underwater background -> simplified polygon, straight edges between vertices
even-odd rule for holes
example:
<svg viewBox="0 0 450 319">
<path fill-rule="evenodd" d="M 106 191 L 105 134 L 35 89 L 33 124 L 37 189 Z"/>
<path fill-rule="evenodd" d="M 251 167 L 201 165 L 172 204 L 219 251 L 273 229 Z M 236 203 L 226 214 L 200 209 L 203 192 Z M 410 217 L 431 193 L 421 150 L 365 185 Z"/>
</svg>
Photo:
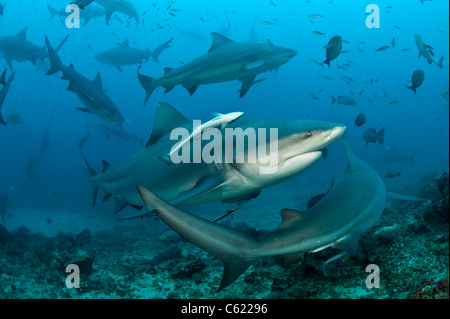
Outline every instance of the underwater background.
<svg viewBox="0 0 450 319">
<path fill-rule="evenodd" d="M 0 125 L 0 192 L 9 203 L 0 213 L 0 298 L 434 298 L 448 298 L 448 175 L 449 163 L 449 105 L 448 96 L 449 22 L 447 1 L 345 1 L 341 0 L 205 1 L 168 0 L 162 1 L 129 0 L 139 14 L 139 22 L 119 12 L 114 13 L 107 25 L 104 16 L 96 17 L 76 28 L 66 28 L 64 16 L 52 16 L 48 6 L 61 10 L 69 1 L 0 0 L 3 10 L 0 20 L 0 38 L 14 35 L 27 27 L 27 39 L 42 48 L 46 35 L 54 46 L 70 35 L 58 53 L 64 65 L 73 64 L 76 70 L 92 81 L 100 71 L 104 88 L 125 119 L 122 128 L 131 135 L 124 139 L 104 130 L 104 119 L 76 110 L 83 106 L 74 94 L 66 90 L 69 81 L 61 80 L 61 74 L 46 76 L 48 65 L 12 61 L 13 71 L 0 53 L 0 71 L 15 75 L 1 109 L 7 125 Z M 361 240 L 361 248 L 372 262 L 381 265 L 381 289 L 366 289 L 364 267 L 349 257 L 330 264 L 330 278 L 323 277 L 320 263 L 335 254 L 327 250 L 306 256 L 305 262 L 287 265 L 275 258 L 260 259 L 228 288 L 218 292 L 222 269 L 221 263 L 194 245 L 185 242 L 156 217 L 119 222 L 113 214 L 114 200 L 92 204 L 92 188 L 89 174 L 80 152 L 79 141 L 88 136 L 82 149 L 96 171 L 101 171 L 102 159 L 114 165 L 142 149 L 151 135 L 156 107 L 160 100 L 169 103 L 189 119 L 211 119 L 211 112 L 244 112 L 246 117 L 279 117 L 333 121 L 344 124 L 355 154 L 376 169 L 389 191 L 426 198 L 422 203 L 389 202 L 381 219 Z M 217 32 L 239 42 L 267 42 L 297 50 L 297 55 L 277 69 L 259 76 L 268 79 L 254 85 L 243 98 L 239 98 L 240 83 L 235 81 L 201 86 L 192 96 L 180 86 L 167 93 L 159 87 L 144 107 L 145 93 L 136 76 L 139 65 L 124 66 L 122 72 L 95 59 L 95 55 L 128 39 L 131 47 L 152 50 L 172 38 L 171 46 L 160 53 L 157 64 L 151 57 L 138 71 L 156 78 L 164 74 L 164 67 L 178 67 L 207 52 L 211 45 L 210 32 Z M 347 158 L 341 141 L 328 148 L 328 156 L 298 176 L 263 190 L 259 197 L 244 204 L 240 210 L 221 222 L 236 228 L 274 230 L 281 222 L 279 210 L 286 207 L 304 209 L 310 198 L 327 190 L 334 172 Z M 65 266 L 75 262 L 87 264 L 80 290 L 65 288 Z M 416 32 L 433 48 L 436 58 L 444 56 L 442 69 L 420 57 L 414 39 Z M 186 210 L 209 219 L 219 216 L 226 210 L 220 202 L 189 206 Z M 324 64 L 326 43 L 335 35 L 340 35 L 343 41 L 341 54 L 328 66 Z M 380 28 L 366 27 L 366 7 L 373 2 L 380 8 Z M 384 143 L 366 143 L 362 136 L 368 127 L 385 130 Z M 423 69 L 425 77 L 416 94 L 409 88 L 413 71 Z M 357 105 L 331 104 L 339 96 L 352 96 Z M 365 114 L 367 124 L 360 127 L 353 125 L 359 113 Z M 87 241 L 80 242 L 85 229 L 89 230 Z M 95 1 L 86 8 L 99 5 Z"/>
</svg>

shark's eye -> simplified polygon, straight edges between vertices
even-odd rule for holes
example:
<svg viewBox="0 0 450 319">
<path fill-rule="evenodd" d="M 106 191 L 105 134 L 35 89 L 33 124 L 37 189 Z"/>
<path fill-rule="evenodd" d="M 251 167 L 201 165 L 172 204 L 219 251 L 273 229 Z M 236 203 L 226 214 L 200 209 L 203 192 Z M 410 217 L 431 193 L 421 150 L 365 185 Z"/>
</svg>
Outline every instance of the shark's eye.
<svg viewBox="0 0 450 319">
<path fill-rule="evenodd" d="M 310 131 L 309 130 L 306 134 L 305 132 L 305 138 L 308 138 L 312 136 L 314 134 Z"/>
</svg>

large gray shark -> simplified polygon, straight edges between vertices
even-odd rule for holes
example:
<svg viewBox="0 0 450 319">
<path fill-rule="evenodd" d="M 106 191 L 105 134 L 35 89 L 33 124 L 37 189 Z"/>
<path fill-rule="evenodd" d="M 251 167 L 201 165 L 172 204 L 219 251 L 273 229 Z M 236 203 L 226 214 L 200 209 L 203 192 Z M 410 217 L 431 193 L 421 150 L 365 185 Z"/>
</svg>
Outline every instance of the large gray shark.
<svg viewBox="0 0 450 319">
<path fill-rule="evenodd" d="M 120 12 L 126 15 L 130 18 L 134 18 L 139 25 L 140 19 L 139 14 L 137 10 L 133 5 L 133 4 L 126 0 L 96 0 L 96 2 L 104 8 L 106 12 L 105 15 L 107 25 L 111 17 L 114 12 Z"/>
<path fill-rule="evenodd" d="M 417 47 L 419 51 L 419 58 L 422 54 L 425 57 L 429 64 L 435 63 L 437 65 L 441 68 L 443 68 L 443 56 L 437 59 L 434 55 L 433 49 L 430 45 L 425 44 L 421 36 L 417 34 L 415 34 L 415 42 Z"/>
<path fill-rule="evenodd" d="M 3 87 L 0 91 L 0 124 L 4 125 L 8 125 L 7 124 L 1 113 L 1 109 L 7 94 L 12 82 L 14 79 L 14 72 L 11 73 L 8 79 L 8 80 L 5 81 L 6 72 L 6 68 L 0 78 L 0 82 L 3 86 Z"/>
<path fill-rule="evenodd" d="M 74 92 L 79 99 L 86 107 L 85 109 L 79 107 L 78 110 L 94 114 L 107 121 L 122 123 L 124 119 L 113 102 L 105 93 L 102 84 L 100 73 L 97 73 L 96 78 L 92 81 L 89 80 L 75 70 L 72 64 L 68 67 L 63 65 L 57 54 L 46 37 L 45 39 L 51 64 L 51 66 L 46 75 L 50 75 L 60 71 L 63 73 L 62 79 L 70 81 L 69 87 L 66 90 Z"/>
<path fill-rule="evenodd" d="M 80 13 L 80 17 L 84 22 L 84 24 L 88 24 L 89 21 L 94 18 L 100 17 L 104 15 L 105 15 L 105 11 L 102 7 L 95 5 L 97 6 L 91 6 L 87 7 Z M 65 8 L 62 8 L 58 10 L 47 4 L 47 7 L 50 13 L 51 17 L 51 19 L 55 16 L 57 16 L 64 19 L 64 20 L 68 17 L 68 13 L 67 13 Z"/>
<path fill-rule="evenodd" d="M 25 27 L 25 28 L 15 35 L 11 36 L 0 37 L 0 57 L 4 58 L 11 70 L 12 68 L 12 61 L 19 61 L 17 62 L 29 61 L 36 65 L 39 61 L 43 62 L 48 56 L 45 46 L 41 47 L 27 40 L 26 36 L 27 28 L 29 27 Z M 69 36 L 67 35 L 65 39 L 54 49 L 57 53 Z"/>
<path fill-rule="evenodd" d="M 70 3 L 73 4 L 74 4 L 78 6 L 79 8 L 84 9 L 90 4 L 96 0 L 75 0 Z"/>
<path fill-rule="evenodd" d="M 223 82 L 227 81 L 238 80 L 242 82 L 242 87 L 240 91 L 240 97 L 242 98 L 253 84 L 257 83 L 259 80 L 255 81 L 255 77 L 259 74 L 276 68 L 288 62 L 290 58 L 294 57 L 298 51 L 278 46 L 274 46 L 269 40 L 267 44 L 249 43 L 239 43 L 217 33 L 211 33 L 212 43 L 211 47 L 207 53 L 175 69 L 169 68 L 165 68 L 165 73 L 162 77 L 155 79 L 138 73 L 139 81 L 146 91 L 145 104 L 148 100 L 155 89 L 160 86 L 164 87 L 166 93 L 170 91 L 177 85 L 181 85 L 187 89 L 192 96 L 200 85 Z"/>
<path fill-rule="evenodd" d="M 104 189 L 108 197 L 113 194 L 119 198 L 117 210 L 129 204 L 133 206 L 143 206 L 144 202 L 136 189 L 137 185 L 143 185 L 174 204 L 184 205 L 214 201 L 235 201 L 251 199 L 257 196 L 262 189 L 285 180 L 303 171 L 315 163 L 322 155 L 321 150 L 335 142 L 343 133 L 345 129 L 343 125 L 330 122 L 290 119 L 251 119 L 242 117 L 227 126 L 225 130 L 230 129 L 254 130 L 258 140 L 269 141 L 268 133 L 263 135 L 259 129 L 278 129 L 278 144 L 276 170 L 273 174 L 261 174 L 261 168 L 269 165 L 262 158 L 256 150 L 258 146 L 249 143 L 244 147 L 238 147 L 237 143 L 233 143 L 231 151 L 223 150 L 223 154 L 231 154 L 232 158 L 228 161 L 208 163 L 203 160 L 196 162 L 183 162 L 169 166 L 159 158 L 168 152 L 176 142 L 170 139 L 171 131 L 175 128 L 192 128 L 193 124 L 167 103 L 160 103 L 157 109 L 153 132 L 145 148 L 124 161 L 113 166 L 106 165 L 103 173 L 97 175 L 85 159 L 91 176 L 94 189 L 94 201 L 99 187 Z M 120 218 L 125 219 L 149 214 L 146 212 L 140 212 Z M 254 162 L 247 159 L 248 154 L 258 154 Z M 225 134 L 222 138 L 233 140 L 233 136 Z M 220 146 L 224 149 L 229 145 L 225 142 Z M 242 161 L 237 161 L 242 156 L 246 158 Z M 208 144 L 202 147 L 202 153 L 205 149 Z"/>
<path fill-rule="evenodd" d="M 358 243 L 360 236 L 375 224 L 383 212 L 387 193 L 381 177 L 365 162 L 355 157 L 344 134 L 349 162 L 345 164 L 336 172 L 331 188 L 323 198 L 307 211 L 298 211 L 287 209 L 281 210 L 282 220 L 281 226 L 259 242 L 250 236 L 228 227 L 208 221 L 183 211 L 160 198 L 142 186 L 138 187 L 146 206 L 150 209 L 155 209 L 160 218 L 181 235 L 201 248 L 212 254 L 223 262 L 225 267 L 220 289 L 224 288 L 240 276 L 254 260 L 260 257 L 284 255 L 300 255 L 310 252 L 317 252 L 332 246 L 345 252 L 331 258 L 324 263 L 324 271 L 326 264 L 340 257 L 346 253 L 359 258 Z"/>
<path fill-rule="evenodd" d="M 117 47 L 107 50 L 96 55 L 95 58 L 99 62 L 112 65 L 116 67 L 120 71 L 122 71 L 122 66 L 127 65 L 140 64 L 147 60 L 151 57 L 158 63 L 158 57 L 166 48 L 170 47 L 170 43 L 172 39 L 157 47 L 153 52 L 148 49 L 144 50 L 133 48 L 129 46 L 129 41 L 127 38 L 124 42 Z"/>
</svg>

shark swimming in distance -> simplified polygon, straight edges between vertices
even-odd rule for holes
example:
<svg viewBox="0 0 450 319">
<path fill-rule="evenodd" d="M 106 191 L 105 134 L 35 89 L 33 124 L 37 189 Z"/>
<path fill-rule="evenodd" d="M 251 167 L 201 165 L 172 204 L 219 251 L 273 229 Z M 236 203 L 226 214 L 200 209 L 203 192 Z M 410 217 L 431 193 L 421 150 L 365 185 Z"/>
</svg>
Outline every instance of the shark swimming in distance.
<svg viewBox="0 0 450 319">
<path fill-rule="evenodd" d="M 286 63 L 297 54 L 296 50 L 273 45 L 269 40 L 268 43 L 243 43 L 237 42 L 217 33 L 211 33 L 212 44 L 208 52 L 192 61 L 177 68 L 165 68 L 165 74 L 161 77 L 156 79 L 142 74 L 138 72 L 138 78 L 146 93 L 144 105 L 146 103 L 156 88 L 161 86 L 165 88 L 165 93 L 169 92 L 176 86 L 181 85 L 188 90 L 189 94 L 192 96 L 200 85 L 224 82 L 228 81 L 237 80 L 242 81 L 242 88 L 239 90 L 241 98 L 245 95 L 252 85 L 262 81 L 262 79 L 254 81 L 257 75 L 277 68 Z"/>
<path fill-rule="evenodd" d="M 344 251 L 323 263 L 324 275 L 326 264 L 346 254 L 359 258 L 358 245 L 361 235 L 375 224 L 383 212 L 387 195 L 386 188 L 379 174 L 365 162 L 354 155 L 348 140 L 345 134 L 343 138 L 346 146 L 348 162 L 338 169 L 334 177 L 330 190 L 314 205 L 306 211 L 298 211 L 284 208 L 281 212 L 282 222 L 278 228 L 260 240 L 234 229 L 197 217 L 178 208 L 157 196 L 143 186 L 137 186 L 147 208 L 156 212 L 165 223 L 182 236 L 222 261 L 224 265 L 223 277 L 219 289 L 223 289 L 234 281 L 258 258 L 262 257 L 286 255 L 302 255 L 309 252 L 317 252 L 330 247 L 340 249 Z M 406 197 L 402 199 L 422 200 Z"/>
<path fill-rule="evenodd" d="M 0 57 L 4 58 L 6 62 L 11 70 L 13 69 L 12 62 L 13 61 L 21 62 L 25 61 L 29 61 L 36 65 L 40 62 L 42 62 L 49 57 L 45 45 L 41 47 L 29 41 L 26 36 L 28 27 L 24 27 L 21 31 L 14 35 L 8 36 L 0 37 Z M 57 53 L 66 41 L 68 37 L 68 34 L 59 45 L 54 49 Z"/>
<path fill-rule="evenodd" d="M 117 122 L 122 123 L 124 119 L 112 100 L 107 96 L 103 88 L 101 77 L 99 72 L 93 81 L 89 80 L 75 70 L 72 64 L 68 67 L 63 65 L 56 52 L 51 45 L 47 37 L 45 39 L 51 64 L 50 68 L 46 74 L 50 75 L 61 71 L 63 74 L 62 79 L 67 80 L 70 82 L 67 90 L 75 93 L 78 98 L 87 108 L 76 108 L 79 110 L 88 113 L 94 114 L 103 119 L 110 122 Z"/>
<path fill-rule="evenodd" d="M 128 205 L 142 207 L 144 203 L 136 188 L 137 185 L 142 185 L 153 191 L 166 200 L 178 205 L 187 205 L 214 201 L 233 202 L 246 200 L 256 197 L 265 188 L 297 175 L 315 163 L 322 155 L 322 150 L 334 143 L 345 132 L 345 125 L 331 122 L 280 118 L 249 118 L 241 117 L 227 125 L 226 131 L 230 129 L 243 132 L 254 131 L 258 139 L 269 140 L 270 135 L 259 133 L 260 129 L 278 128 L 276 172 L 272 174 L 260 174 L 261 168 L 267 168 L 271 163 L 263 161 L 257 150 L 258 144 L 240 147 L 235 142 L 230 152 L 222 152 L 233 156 L 228 162 L 208 163 L 204 161 L 173 164 L 169 166 L 160 159 L 160 155 L 168 153 L 176 142 L 170 139 L 171 131 L 175 128 L 192 128 L 193 123 L 167 103 L 160 103 L 157 107 L 153 131 L 146 147 L 122 162 L 112 166 L 104 162 L 104 171 L 98 175 L 82 154 L 90 173 L 94 191 L 94 204 L 98 188 L 104 188 L 106 200 L 112 195 L 116 196 L 117 203 L 115 211 L 117 212 Z M 124 219 L 139 217 L 150 214 L 143 210 L 119 218 Z M 246 160 L 239 162 L 235 159 L 242 157 L 246 158 L 250 154 L 258 154 L 253 162 Z M 227 139 L 226 134 L 220 137 L 220 141 Z M 226 150 L 226 140 L 221 147 Z"/>
</svg>

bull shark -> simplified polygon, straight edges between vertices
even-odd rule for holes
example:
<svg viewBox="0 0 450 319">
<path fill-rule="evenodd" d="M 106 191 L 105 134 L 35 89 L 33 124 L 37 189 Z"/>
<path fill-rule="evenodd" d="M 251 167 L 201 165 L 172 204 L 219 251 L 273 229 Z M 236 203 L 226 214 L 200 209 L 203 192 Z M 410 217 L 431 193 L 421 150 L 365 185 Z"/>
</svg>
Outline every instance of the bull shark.
<svg viewBox="0 0 450 319">
<path fill-rule="evenodd" d="M 419 51 L 419 58 L 422 54 L 425 57 L 429 64 L 435 63 L 437 65 L 441 68 L 443 68 L 443 56 L 439 58 L 435 58 L 433 50 L 435 50 L 430 46 L 424 43 L 424 42 L 421 36 L 417 34 L 415 34 L 415 39 L 416 45 Z"/>
<path fill-rule="evenodd" d="M 166 93 L 172 90 L 175 86 L 180 85 L 187 89 L 190 95 L 194 93 L 200 85 L 207 84 L 238 80 L 242 82 L 242 87 L 240 91 L 240 97 L 242 98 L 253 84 L 260 80 L 255 81 L 255 77 L 259 74 L 279 67 L 287 62 L 297 54 L 296 50 L 273 45 L 269 40 L 267 44 L 249 43 L 239 43 L 217 33 L 211 33 L 212 45 L 207 53 L 175 69 L 169 68 L 165 68 L 165 73 L 162 77 L 155 79 L 151 77 L 138 73 L 138 78 L 146 93 L 144 105 L 148 100 L 155 89 L 160 86 L 164 87 Z"/>
<path fill-rule="evenodd" d="M 108 24 L 111 17 L 114 12 L 120 12 L 128 16 L 131 20 L 133 17 L 138 25 L 140 22 L 140 18 L 139 14 L 137 10 L 133 5 L 133 4 L 126 0 L 96 0 L 96 2 L 104 8 L 106 12 L 105 15 L 106 23 Z"/>
<path fill-rule="evenodd" d="M 255 198 L 263 188 L 276 184 L 300 173 L 315 163 L 322 156 L 322 150 L 335 142 L 345 132 L 345 126 L 338 123 L 295 119 L 272 119 L 268 118 L 256 119 L 241 117 L 227 126 L 226 130 L 231 129 L 254 130 L 260 139 L 268 138 L 267 134 L 262 134 L 259 129 L 278 128 L 278 153 L 276 174 L 261 174 L 259 168 L 269 166 L 256 151 L 257 145 L 241 147 L 234 145 L 230 153 L 234 158 L 227 163 L 183 162 L 169 166 L 160 159 L 161 155 L 167 154 L 176 142 L 170 139 L 171 131 L 175 128 L 192 128 L 192 123 L 167 103 L 159 103 L 156 112 L 154 128 L 146 147 L 122 162 L 115 165 L 104 164 L 103 173 L 97 174 L 82 154 L 89 171 L 94 190 L 94 205 L 98 188 L 103 188 L 106 194 L 105 198 L 115 195 L 117 199 L 116 212 L 128 205 L 142 207 L 144 203 L 135 186 L 142 185 L 155 192 L 161 197 L 178 205 L 187 205 L 214 201 L 233 202 Z M 254 163 L 247 160 L 239 162 L 234 159 L 250 154 L 253 150 L 259 155 Z M 123 219 L 140 217 L 150 213 L 140 211 L 134 214 L 119 217 Z"/>
<path fill-rule="evenodd" d="M 67 80 L 71 83 L 66 90 L 74 92 L 79 99 L 87 108 L 77 108 L 78 110 L 94 114 L 107 121 L 123 123 L 124 119 L 113 102 L 105 93 L 102 84 L 100 73 L 97 73 L 96 78 L 92 81 L 89 80 L 75 70 L 72 64 L 68 67 L 63 65 L 57 54 L 46 37 L 45 39 L 51 64 L 49 71 L 45 74 L 50 75 L 61 71 L 63 74 L 62 79 Z"/>
<path fill-rule="evenodd" d="M 259 241 L 251 236 L 231 228 L 204 219 L 190 214 L 176 207 L 154 194 L 143 186 L 137 187 L 148 209 L 155 209 L 159 217 L 168 225 L 182 236 L 222 261 L 224 265 L 224 271 L 219 290 L 223 289 L 235 280 L 258 258 L 262 257 L 286 255 L 302 255 L 309 252 L 317 252 L 330 247 L 341 249 L 341 253 L 329 259 L 322 264 L 325 276 L 325 265 L 346 254 L 356 257 L 360 257 L 358 250 L 359 237 L 375 224 L 383 212 L 387 195 L 384 183 L 378 173 L 364 161 L 355 157 L 346 136 L 344 134 L 348 160 L 335 174 L 331 188 L 320 200 L 307 211 L 298 211 L 290 209 L 281 210 L 282 222 L 278 228 Z"/>
<path fill-rule="evenodd" d="M 84 9 L 90 4 L 96 0 L 74 0 L 76 1 L 72 1 L 71 4 L 74 4 L 78 6 L 79 8 Z"/>
<path fill-rule="evenodd" d="M 80 15 L 80 18 L 84 20 L 84 24 L 88 24 L 88 23 L 91 19 L 99 17 L 104 15 L 105 11 L 102 7 L 98 6 L 89 6 L 82 11 Z M 58 10 L 47 4 L 47 7 L 51 16 L 51 20 L 54 16 L 57 16 L 61 18 L 66 19 L 68 15 L 65 8 L 62 8 Z"/>
<path fill-rule="evenodd" d="M 158 63 L 158 57 L 166 48 L 170 47 L 170 43 L 172 39 L 157 47 L 153 52 L 148 49 L 144 50 L 133 48 L 129 46 L 129 40 L 127 39 L 122 43 L 118 47 L 107 50 L 96 55 L 95 58 L 99 62 L 112 65 L 116 67 L 120 71 L 122 71 L 122 66 L 127 65 L 140 64 L 147 60 L 151 57 Z"/>
<path fill-rule="evenodd" d="M 0 57 L 4 58 L 11 70 L 13 69 L 12 65 L 12 61 L 19 61 L 17 62 L 29 61 L 36 65 L 39 61 L 42 62 L 48 57 L 47 51 L 45 46 L 41 47 L 27 40 L 26 34 L 28 27 L 24 27 L 17 35 L 0 37 Z M 66 41 L 68 37 L 68 34 L 63 41 L 54 49 L 57 53 L 59 50 Z"/>
<path fill-rule="evenodd" d="M 0 84 L 4 85 L 3 86 L 3 87 L 0 91 L 0 124 L 4 125 L 8 125 L 7 124 L 5 120 L 2 116 L 1 111 L 2 106 L 12 82 L 14 79 L 14 72 L 11 73 L 8 79 L 8 80 L 5 81 L 6 72 L 6 68 L 0 78 Z"/>
</svg>

